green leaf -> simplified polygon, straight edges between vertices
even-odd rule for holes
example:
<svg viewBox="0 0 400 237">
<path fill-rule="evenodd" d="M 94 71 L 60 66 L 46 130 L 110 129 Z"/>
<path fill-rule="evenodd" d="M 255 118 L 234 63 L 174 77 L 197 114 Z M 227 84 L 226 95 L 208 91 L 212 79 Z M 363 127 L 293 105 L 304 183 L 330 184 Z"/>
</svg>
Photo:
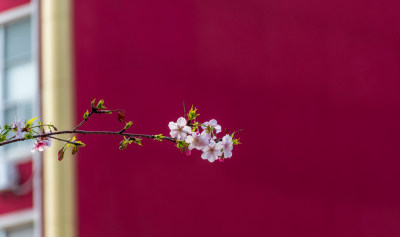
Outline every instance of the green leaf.
<svg viewBox="0 0 400 237">
<path fill-rule="evenodd" d="M 77 139 L 76 138 L 74 135 L 73 138 L 69 139 L 69 141 L 73 142 Z M 69 143 L 65 146 L 68 147 L 72 146 L 73 145 Z"/>
<path fill-rule="evenodd" d="M 124 130 L 126 130 L 130 128 L 133 123 L 134 122 L 130 121 L 127 123 L 126 124 L 124 128 Z"/>
<path fill-rule="evenodd" d="M 94 107 L 96 99 L 95 98 L 92 102 L 91 100 L 91 108 L 95 108 L 95 105 Z"/>
<path fill-rule="evenodd" d="M 133 141 L 132 142 L 131 138 L 127 137 L 124 136 L 124 139 L 120 142 L 120 146 L 119 149 L 122 150 L 126 149 L 128 145 L 132 143 Z"/>
<path fill-rule="evenodd" d="M 7 134 L 12 130 L 4 130 L 6 131 L 2 131 L 4 132 L 3 135 L 7 136 Z"/>
<path fill-rule="evenodd" d="M 27 132 L 24 137 L 26 139 L 33 139 L 34 138 L 31 132 Z"/>
<path fill-rule="evenodd" d="M 232 140 L 233 144 L 234 145 L 238 145 L 242 143 L 238 140 L 240 139 L 234 139 Z"/>
<path fill-rule="evenodd" d="M 81 141 L 74 141 L 79 144 L 75 146 L 81 147 L 85 147 L 87 145 L 85 144 Z"/>
<path fill-rule="evenodd" d="M 198 130 L 200 129 L 198 127 L 202 125 L 196 121 L 195 121 L 192 126 L 192 130 L 194 133 L 197 129 Z"/>
<path fill-rule="evenodd" d="M 188 120 L 191 121 L 195 119 L 197 118 L 195 117 L 199 117 L 197 116 L 201 115 L 196 113 L 197 109 L 198 108 L 193 108 L 193 104 L 188 114 Z"/>
<path fill-rule="evenodd" d="M 162 141 L 164 137 L 165 138 L 166 137 L 161 134 L 157 134 L 159 135 L 155 135 L 154 138 L 155 140 Z"/>
<path fill-rule="evenodd" d="M 119 149 L 122 150 L 126 149 L 128 144 L 127 141 L 123 140 L 120 142 L 120 144 Z"/>
<path fill-rule="evenodd" d="M 26 124 L 25 128 L 29 128 L 32 127 L 33 122 L 39 117 L 35 117 L 35 118 L 30 119 Z"/>
<path fill-rule="evenodd" d="M 7 137 L 5 133 L 4 135 L 1 135 L 0 138 L 0 142 L 5 142 L 3 141 L 7 140 Z"/>
<path fill-rule="evenodd" d="M 88 110 L 84 113 L 83 117 L 86 121 L 87 120 L 89 116 L 89 111 Z"/>
<path fill-rule="evenodd" d="M 96 107 L 98 109 L 106 109 L 106 107 L 104 105 L 104 101 L 102 98 L 98 103 Z"/>
<path fill-rule="evenodd" d="M 135 138 L 134 140 L 134 144 L 135 143 L 139 145 L 142 146 L 141 141 L 143 139 L 137 138 Z"/>
<path fill-rule="evenodd" d="M 11 126 L 6 123 L 4 126 L 4 130 L 10 130 L 11 128 Z"/>
<path fill-rule="evenodd" d="M 186 147 L 188 147 L 188 145 L 185 141 L 181 140 L 177 140 L 176 143 L 177 148 L 179 148 L 181 152 L 184 152 Z"/>
</svg>

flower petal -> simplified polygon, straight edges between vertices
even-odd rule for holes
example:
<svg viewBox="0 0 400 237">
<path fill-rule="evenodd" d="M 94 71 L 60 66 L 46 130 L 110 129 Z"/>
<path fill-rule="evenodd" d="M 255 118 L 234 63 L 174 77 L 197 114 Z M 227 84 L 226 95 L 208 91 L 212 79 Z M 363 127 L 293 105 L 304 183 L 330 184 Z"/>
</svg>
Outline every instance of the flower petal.
<svg viewBox="0 0 400 237">
<path fill-rule="evenodd" d="M 187 133 L 191 133 L 192 131 L 190 127 L 188 126 L 183 126 L 185 127 L 181 130 Z"/>
<path fill-rule="evenodd" d="M 220 131 L 222 130 L 220 125 L 216 125 L 217 126 L 214 126 L 215 131 L 216 129 L 216 133 L 222 132 Z"/>
<path fill-rule="evenodd" d="M 206 160 L 207 158 L 208 152 L 204 151 L 203 152 L 201 156 L 202 159 Z"/>
<path fill-rule="evenodd" d="M 17 138 L 23 138 L 22 132 L 20 127 L 18 127 L 17 129 L 16 136 L 17 134 Z"/>
<path fill-rule="evenodd" d="M 187 122 L 185 118 L 181 117 L 177 120 L 177 124 L 180 126 L 186 126 L 187 124 Z"/>
<path fill-rule="evenodd" d="M 228 158 L 232 157 L 232 150 L 224 150 L 224 158 Z"/>
<path fill-rule="evenodd" d="M 215 150 L 222 150 L 223 149 L 223 145 L 222 142 L 219 142 L 214 146 Z"/>
<path fill-rule="evenodd" d="M 196 147 L 192 144 L 189 144 L 188 149 L 191 150 L 195 148 Z"/>
<path fill-rule="evenodd" d="M 209 125 L 214 126 L 218 125 L 217 120 L 213 119 L 212 118 L 209 122 Z"/>
<path fill-rule="evenodd" d="M 181 132 L 180 134 L 179 132 L 178 139 L 179 140 L 185 140 L 187 136 L 187 134 L 183 132 Z"/>
<path fill-rule="evenodd" d="M 222 142 L 225 143 L 232 142 L 232 137 L 228 135 L 226 135 L 222 138 Z"/>
<path fill-rule="evenodd" d="M 204 129 L 207 129 L 205 128 L 209 126 L 209 122 L 204 122 L 203 125 L 200 126 Z"/>
<path fill-rule="evenodd" d="M 194 139 L 193 140 L 193 136 L 187 136 L 187 138 L 185 140 L 186 143 L 191 144 L 192 143 Z"/>
<path fill-rule="evenodd" d="M 209 153 L 208 161 L 211 163 L 218 159 L 218 157 L 216 155 Z"/>
<path fill-rule="evenodd" d="M 169 121 L 168 127 L 172 130 L 177 129 L 177 124 L 171 121 L 170 123 Z"/>
<path fill-rule="evenodd" d="M 179 132 L 175 130 L 174 130 L 170 132 L 170 136 L 173 138 L 177 138 L 179 134 Z"/>
</svg>

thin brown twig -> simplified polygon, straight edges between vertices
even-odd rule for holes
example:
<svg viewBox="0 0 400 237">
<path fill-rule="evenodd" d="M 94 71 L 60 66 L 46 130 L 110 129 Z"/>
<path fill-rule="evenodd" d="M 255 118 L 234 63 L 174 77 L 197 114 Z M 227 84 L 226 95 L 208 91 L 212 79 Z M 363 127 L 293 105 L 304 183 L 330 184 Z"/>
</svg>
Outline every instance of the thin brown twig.
<svg viewBox="0 0 400 237">
<path fill-rule="evenodd" d="M 15 135 L 11 137 L 6 140 L 7 141 L 8 141 L 16 137 L 16 135 Z"/>
<path fill-rule="evenodd" d="M 88 117 L 80 122 L 72 131 L 75 131 L 76 130 L 84 124 L 90 117 L 94 112 L 94 111 L 93 107 L 92 109 L 88 115 Z"/>
<path fill-rule="evenodd" d="M 81 127 L 92 115 L 98 113 L 96 114 L 101 114 L 105 113 L 108 114 L 114 112 L 118 112 L 121 110 L 119 109 L 110 110 L 102 109 L 92 108 L 92 109 L 88 115 L 88 117 L 80 122 L 72 131 L 74 131 Z"/>
<path fill-rule="evenodd" d="M 137 134 L 129 133 L 123 133 L 108 131 L 98 131 L 72 130 L 67 130 L 65 131 L 58 131 L 41 134 L 33 135 L 31 139 L 34 138 L 46 137 L 63 134 L 82 134 L 86 135 L 95 134 L 119 135 L 120 136 L 133 137 L 142 138 L 155 139 L 156 135 Z M 8 144 L 26 140 L 30 140 L 29 139 L 23 138 L 16 138 L 11 140 L 5 141 L 0 143 L 0 147 Z M 171 137 L 164 137 L 160 139 L 171 141 L 175 143 L 176 141 L 177 140 Z"/>
<path fill-rule="evenodd" d="M 186 110 L 185 102 L 183 100 L 183 108 L 184 114 L 184 118 L 187 119 Z"/>
<path fill-rule="evenodd" d="M 65 142 L 71 144 L 79 146 L 80 146 L 83 144 L 75 142 L 63 139 L 53 136 L 47 136 L 53 139 Z"/>
</svg>

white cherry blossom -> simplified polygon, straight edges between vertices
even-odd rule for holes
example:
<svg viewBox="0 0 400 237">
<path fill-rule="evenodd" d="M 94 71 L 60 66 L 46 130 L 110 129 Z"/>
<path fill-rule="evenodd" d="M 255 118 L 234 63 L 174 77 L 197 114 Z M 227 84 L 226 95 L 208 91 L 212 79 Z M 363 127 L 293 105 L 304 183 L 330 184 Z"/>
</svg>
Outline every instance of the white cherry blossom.
<svg viewBox="0 0 400 237">
<path fill-rule="evenodd" d="M 226 135 L 222 138 L 222 142 L 221 142 L 224 155 L 224 158 L 230 158 L 232 155 L 233 144 L 232 137 L 230 135 Z"/>
<path fill-rule="evenodd" d="M 210 136 L 204 130 L 201 134 L 195 133 L 193 132 L 191 135 L 187 136 L 186 140 L 184 141 L 189 144 L 188 149 L 191 150 L 195 148 L 198 150 L 202 150 L 205 146 L 209 144 Z"/>
<path fill-rule="evenodd" d="M 216 133 L 222 132 L 221 131 L 221 127 L 222 126 L 218 125 L 217 120 L 213 119 L 212 119 L 208 122 L 204 122 L 202 126 L 203 129 L 206 129 L 208 127 L 213 127 L 215 129 Z"/>
<path fill-rule="evenodd" d="M 191 133 L 191 129 L 188 125 L 187 127 L 187 122 L 185 118 L 181 117 L 177 120 L 177 123 L 175 123 L 171 121 L 168 125 L 171 131 L 170 132 L 171 137 L 180 140 L 185 140 L 187 136 L 187 133 Z"/>
<path fill-rule="evenodd" d="M 208 145 L 204 147 L 203 152 L 203 153 L 201 156 L 202 159 L 206 160 L 206 158 L 209 162 L 213 162 L 218 159 L 218 157 L 222 155 L 222 144 L 221 142 L 215 143 L 214 139 L 213 141 L 212 139 Z"/>
</svg>

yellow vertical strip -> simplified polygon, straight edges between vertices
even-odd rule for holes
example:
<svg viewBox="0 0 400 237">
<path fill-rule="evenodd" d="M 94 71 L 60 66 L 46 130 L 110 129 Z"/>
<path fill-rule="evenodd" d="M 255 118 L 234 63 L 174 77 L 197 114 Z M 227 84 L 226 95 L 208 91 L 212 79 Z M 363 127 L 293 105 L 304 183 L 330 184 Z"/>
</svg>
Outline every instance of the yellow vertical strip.
<svg viewBox="0 0 400 237">
<path fill-rule="evenodd" d="M 41 0 L 41 56 L 42 90 L 42 100 L 43 122 L 52 122 L 59 130 L 70 129 L 74 126 L 74 84 L 72 59 L 73 55 L 71 27 L 72 23 L 71 0 Z M 45 237 L 68 237 L 77 236 L 76 197 L 75 163 L 73 157 L 66 154 L 62 162 L 59 162 L 57 158 L 57 142 L 54 142 L 54 146 L 44 153 L 43 168 L 43 184 L 44 192 L 43 197 L 44 219 L 44 224 L 43 228 Z"/>
</svg>

